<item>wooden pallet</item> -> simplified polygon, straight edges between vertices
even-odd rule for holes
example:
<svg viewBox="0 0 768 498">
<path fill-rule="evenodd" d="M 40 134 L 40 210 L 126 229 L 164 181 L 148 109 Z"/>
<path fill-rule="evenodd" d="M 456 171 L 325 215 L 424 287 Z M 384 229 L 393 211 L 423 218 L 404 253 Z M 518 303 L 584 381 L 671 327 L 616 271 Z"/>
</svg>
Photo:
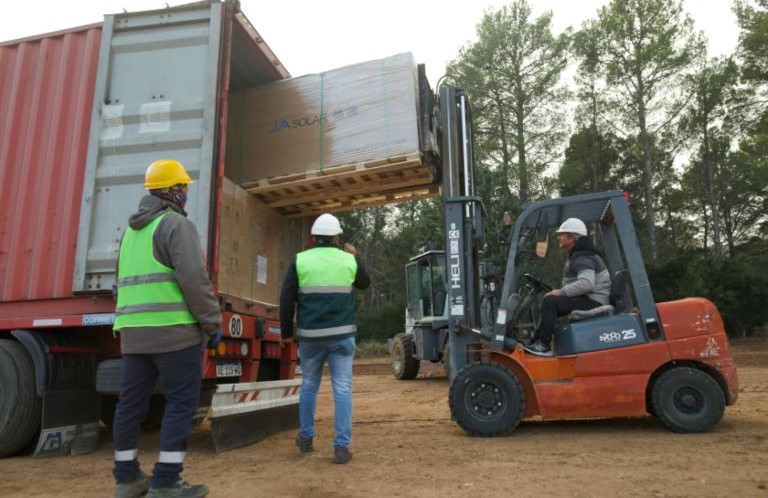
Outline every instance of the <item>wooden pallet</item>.
<svg viewBox="0 0 768 498">
<path fill-rule="evenodd" d="M 344 211 L 416 200 L 421 200 L 436 197 L 440 192 L 440 186 L 434 184 L 406 189 L 402 189 L 347 197 L 328 198 L 323 200 L 283 207 L 278 210 L 288 218 L 311 216 L 316 216 L 323 213 Z"/>
<path fill-rule="evenodd" d="M 348 210 L 363 206 L 379 205 L 401 201 L 410 198 L 425 198 L 437 195 L 436 174 L 433 166 L 423 164 L 419 152 L 380 160 L 337 166 L 320 170 L 280 176 L 243 184 L 244 188 L 267 205 L 276 209 L 282 214 L 293 217 L 313 215 L 323 212 Z"/>
</svg>

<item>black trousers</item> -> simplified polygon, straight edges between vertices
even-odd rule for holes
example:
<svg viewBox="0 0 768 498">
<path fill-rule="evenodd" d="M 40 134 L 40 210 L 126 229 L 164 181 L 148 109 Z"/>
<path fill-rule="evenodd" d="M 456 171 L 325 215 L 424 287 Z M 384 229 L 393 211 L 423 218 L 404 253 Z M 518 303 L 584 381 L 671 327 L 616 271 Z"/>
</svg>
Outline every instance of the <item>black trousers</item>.
<svg viewBox="0 0 768 498">
<path fill-rule="evenodd" d="M 541 309 L 541 319 L 536 332 L 536 339 L 547 345 L 550 344 L 555 328 L 558 317 L 566 315 L 575 310 L 589 310 L 602 305 L 598 302 L 585 296 L 577 296 L 573 297 L 548 295 L 543 298 Z"/>
<path fill-rule="evenodd" d="M 140 470 L 136 456 L 141 423 L 149 410 L 149 399 L 159 378 L 165 397 L 165 408 L 160 431 L 160 456 L 155 464 L 151 485 L 155 487 L 167 487 L 176 483 L 182 471 L 188 437 L 191 431 L 192 419 L 198 405 L 202 376 L 202 350 L 200 345 L 177 351 L 154 354 L 127 354 L 123 356 L 123 364 L 121 390 L 113 425 L 113 439 L 115 451 L 115 465 L 113 473 L 118 483 L 133 481 Z"/>
</svg>

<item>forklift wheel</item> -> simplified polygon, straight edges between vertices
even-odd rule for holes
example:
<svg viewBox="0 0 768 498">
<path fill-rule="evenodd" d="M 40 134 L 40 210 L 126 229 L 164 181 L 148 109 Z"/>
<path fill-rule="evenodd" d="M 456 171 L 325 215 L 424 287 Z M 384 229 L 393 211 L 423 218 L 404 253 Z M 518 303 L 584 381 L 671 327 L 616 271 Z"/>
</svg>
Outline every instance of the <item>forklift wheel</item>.
<svg viewBox="0 0 768 498">
<path fill-rule="evenodd" d="M 520 422 L 524 409 L 524 394 L 520 383 L 515 374 L 503 366 L 495 363 L 475 363 L 467 366 L 458 373 L 450 385 L 449 402 L 452 418 L 471 436 L 488 437 L 505 436 L 514 430 Z"/>
<path fill-rule="evenodd" d="M 420 361 L 414 355 L 414 347 L 412 334 L 400 333 L 394 337 L 391 356 L 393 373 L 398 380 L 410 380 L 415 378 L 418 374 L 420 366 Z"/>
<path fill-rule="evenodd" d="M 716 381 L 706 373 L 691 367 L 678 367 L 665 372 L 655 381 L 651 395 L 654 413 L 668 428 L 675 432 L 686 433 L 706 432 L 715 426 L 722 418 L 725 407 L 724 393 Z"/>
<path fill-rule="evenodd" d="M 442 355 L 442 359 L 444 370 L 446 375 L 450 378 L 451 370 L 451 357 L 450 340 L 446 339 L 445 346 L 444 344 Z"/>
</svg>

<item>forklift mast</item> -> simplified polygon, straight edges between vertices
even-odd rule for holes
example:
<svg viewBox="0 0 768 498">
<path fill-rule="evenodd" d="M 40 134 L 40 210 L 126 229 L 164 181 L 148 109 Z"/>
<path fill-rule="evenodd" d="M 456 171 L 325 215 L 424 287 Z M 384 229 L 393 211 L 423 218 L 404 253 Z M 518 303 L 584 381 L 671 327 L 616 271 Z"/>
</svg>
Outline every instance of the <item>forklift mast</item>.
<svg viewBox="0 0 768 498">
<path fill-rule="evenodd" d="M 484 209 L 481 199 L 475 193 L 476 172 L 469 101 L 464 90 L 448 85 L 443 85 L 439 88 L 437 124 L 437 134 L 441 167 L 445 218 L 446 277 L 448 302 L 450 373 L 451 379 L 467 362 L 467 352 L 471 344 L 479 344 L 479 339 L 473 334 L 460 334 L 462 327 L 479 327 L 480 323 L 479 254 L 484 244 Z"/>
</svg>

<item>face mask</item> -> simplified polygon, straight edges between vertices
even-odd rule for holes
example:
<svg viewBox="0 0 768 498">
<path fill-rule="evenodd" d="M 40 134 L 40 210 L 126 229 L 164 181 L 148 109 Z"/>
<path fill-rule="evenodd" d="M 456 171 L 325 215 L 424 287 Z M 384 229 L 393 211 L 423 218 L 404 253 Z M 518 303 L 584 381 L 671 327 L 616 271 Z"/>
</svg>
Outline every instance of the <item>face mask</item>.
<svg viewBox="0 0 768 498">
<path fill-rule="evenodd" d="M 182 208 L 184 208 L 187 202 L 188 197 L 187 190 L 186 186 L 175 186 L 170 188 L 169 187 L 169 192 L 173 198 L 175 202 Z"/>
</svg>

